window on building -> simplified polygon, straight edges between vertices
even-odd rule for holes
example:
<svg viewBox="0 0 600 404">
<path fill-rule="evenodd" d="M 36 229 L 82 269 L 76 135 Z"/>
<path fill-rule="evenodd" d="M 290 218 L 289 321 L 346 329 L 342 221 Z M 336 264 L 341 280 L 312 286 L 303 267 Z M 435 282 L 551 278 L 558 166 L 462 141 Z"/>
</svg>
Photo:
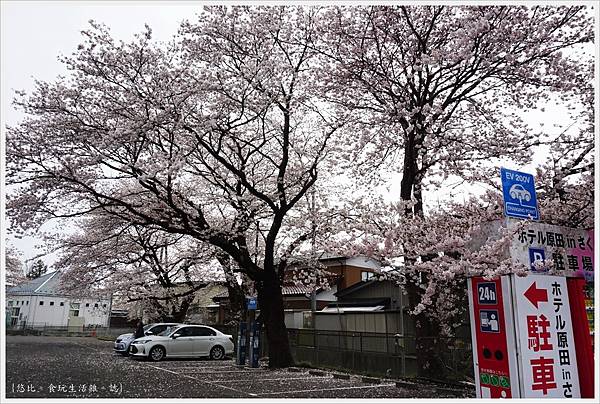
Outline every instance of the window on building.
<svg viewBox="0 0 600 404">
<path fill-rule="evenodd" d="M 54 301 L 50 301 L 50 306 L 53 306 L 54 305 Z"/>
<path fill-rule="evenodd" d="M 26 301 L 26 305 L 30 304 L 29 303 L 29 301 Z"/>
<path fill-rule="evenodd" d="M 85 307 L 89 307 L 89 303 L 86 303 Z"/>
<path fill-rule="evenodd" d="M 361 274 L 361 281 L 367 281 L 372 278 L 373 278 L 374 274 L 372 272 L 362 271 Z"/>
<path fill-rule="evenodd" d="M 60 302 L 60 306 L 64 306 L 64 302 Z"/>
<path fill-rule="evenodd" d="M 106 308 L 108 306 L 105 304 L 103 304 L 103 308 Z"/>
<path fill-rule="evenodd" d="M 71 303 L 70 306 L 69 316 L 72 317 L 78 317 L 79 315 L 80 303 Z"/>
<path fill-rule="evenodd" d="M 44 305 L 44 301 L 40 301 L 39 305 L 41 306 Z"/>
<path fill-rule="evenodd" d="M 96 308 L 98 308 L 98 303 L 95 303 L 94 306 Z"/>
<path fill-rule="evenodd" d="M 13 301 L 8 301 L 8 305 L 9 307 L 13 306 Z"/>
</svg>

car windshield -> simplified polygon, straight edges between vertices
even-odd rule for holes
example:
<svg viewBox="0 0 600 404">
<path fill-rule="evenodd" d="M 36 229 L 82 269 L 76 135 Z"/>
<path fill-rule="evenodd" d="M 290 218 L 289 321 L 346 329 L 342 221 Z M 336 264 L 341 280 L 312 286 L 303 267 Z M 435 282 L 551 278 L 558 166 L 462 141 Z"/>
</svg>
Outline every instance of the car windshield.
<svg viewBox="0 0 600 404">
<path fill-rule="evenodd" d="M 143 330 L 144 332 L 148 330 L 152 325 L 153 324 L 149 324 L 144 326 L 143 325 Z"/>
<path fill-rule="evenodd" d="M 166 329 L 158 334 L 156 335 L 163 336 L 167 336 L 177 328 L 180 326 L 168 326 Z"/>
</svg>

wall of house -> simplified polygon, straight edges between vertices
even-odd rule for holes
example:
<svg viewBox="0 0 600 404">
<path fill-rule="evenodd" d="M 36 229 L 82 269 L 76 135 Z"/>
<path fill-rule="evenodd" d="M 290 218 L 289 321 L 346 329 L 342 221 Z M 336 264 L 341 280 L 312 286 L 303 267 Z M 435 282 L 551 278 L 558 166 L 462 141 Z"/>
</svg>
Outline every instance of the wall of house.
<svg viewBox="0 0 600 404">
<path fill-rule="evenodd" d="M 20 307 L 20 313 L 19 323 L 35 327 L 66 327 L 69 322 L 69 312 L 71 303 L 79 303 L 79 319 L 78 323 L 82 322 L 84 326 L 95 325 L 105 327 L 109 326 L 111 299 L 87 298 L 81 298 L 77 299 L 61 296 L 52 296 L 28 295 L 26 296 L 7 296 L 6 302 L 12 301 L 12 307 Z"/>
<path fill-rule="evenodd" d="M 413 321 L 406 312 L 398 311 L 387 311 L 383 312 L 357 312 L 335 313 L 328 312 L 324 313 L 315 311 L 314 322 L 315 329 L 320 330 L 326 330 L 350 332 L 396 333 L 403 335 L 414 335 L 414 329 Z"/>
<path fill-rule="evenodd" d="M 338 300 L 341 302 L 347 300 L 369 298 L 373 298 L 390 297 L 390 305 L 389 309 L 394 310 L 401 309 L 408 306 L 408 296 L 404 293 L 399 285 L 389 281 L 383 281 L 379 282 L 375 282 L 372 284 L 345 295 Z"/>
<path fill-rule="evenodd" d="M 328 266 L 327 271 L 338 275 L 341 277 L 340 282 L 338 285 L 338 289 L 343 289 L 362 281 L 362 273 L 365 272 L 374 273 L 378 270 L 371 268 L 367 268 L 350 265 L 339 264 L 334 266 Z"/>
</svg>

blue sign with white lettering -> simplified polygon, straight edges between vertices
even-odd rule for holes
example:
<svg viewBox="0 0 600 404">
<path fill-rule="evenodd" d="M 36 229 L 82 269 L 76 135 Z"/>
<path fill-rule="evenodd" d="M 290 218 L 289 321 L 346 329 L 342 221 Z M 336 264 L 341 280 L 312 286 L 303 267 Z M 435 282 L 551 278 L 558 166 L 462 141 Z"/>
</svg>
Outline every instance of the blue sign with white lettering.
<svg viewBox="0 0 600 404">
<path fill-rule="evenodd" d="M 504 203 L 504 210 L 506 216 L 526 219 L 531 217 L 534 220 L 539 220 L 539 212 L 533 175 L 503 168 L 501 168 L 501 175 Z"/>
<path fill-rule="evenodd" d="M 248 298 L 247 303 L 247 309 L 250 310 L 256 310 L 257 308 L 257 299 L 253 297 L 252 298 Z"/>
</svg>

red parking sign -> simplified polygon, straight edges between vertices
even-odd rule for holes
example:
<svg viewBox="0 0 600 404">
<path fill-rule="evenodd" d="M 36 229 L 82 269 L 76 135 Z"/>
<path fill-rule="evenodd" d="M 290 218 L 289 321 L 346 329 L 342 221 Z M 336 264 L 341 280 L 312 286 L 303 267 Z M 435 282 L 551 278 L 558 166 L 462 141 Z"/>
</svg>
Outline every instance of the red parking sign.
<svg viewBox="0 0 600 404">
<path fill-rule="evenodd" d="M 474 365 L 478 396 L 484 398 L 503 398 L 518 397 L 518 380 L 516 364 L 514 360 L 515 353 L 514 332 L 512 325 L 510 286 L 508 276 L 487 281 L 481 277 L 470 278 L 468 283 L 474 353 Z"/>
</svg>

